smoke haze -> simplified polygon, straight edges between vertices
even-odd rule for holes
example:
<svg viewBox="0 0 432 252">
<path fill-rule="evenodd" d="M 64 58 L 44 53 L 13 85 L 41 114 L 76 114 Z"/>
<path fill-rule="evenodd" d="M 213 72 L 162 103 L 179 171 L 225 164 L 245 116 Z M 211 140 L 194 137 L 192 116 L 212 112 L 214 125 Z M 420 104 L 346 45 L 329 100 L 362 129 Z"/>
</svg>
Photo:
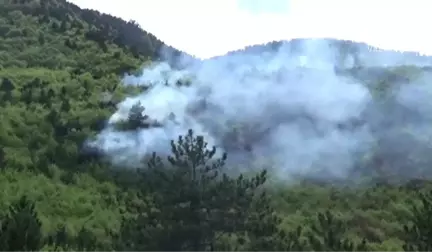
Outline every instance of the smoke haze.
<svg viewBox="0 0 432 252">
<path fill-rule="evenodd" d="M 175 69 L 170 61 L 155 63 L 145 68 L 139 76 L 125 76 L 123 84 L 145 86 L 148 90 L 137 96 L 128 98 L 119 104 L 117 112 L 109 118 L 108 125 L 90 144 L 95 146 L 115 163 L 124 166 L 136 166 L 147 155 L 155 151 L 164 155 L 170 152 L 170 140 L 174 140 L 192 128 L 196 134 L 203 135 L 208 143 L 228 153 L 228 165 L 234 169 L 252 170 L 259 168 L 268 168 L 274 171 L 280 179 L 289 180 L 299 177 L 328 180 L 353 180 L 365 175 L 378 175 L 384 170 L 387 175 L 407 179 L 415 177 L 432 175 L 427 166 L 432 164 L 431 152 L 432 92 L 429 71 L 412 71 L 408 77 L 395 74 L 391 70 L 404 65 L 422 67 L 431 65 L 431 59 L 413 53 L 381 52 L 360 44 L 322 39 L 305 39 L 280 43 L 276 46 L 259 46 L 224 56 L 202 61 L 188 59 L 178 60 Z M 164 126 L 120 133 L 113 125 L 120 121 L 128 118 L 129 109 L 138 102 L 145 107 L 144 113 Z M 191 85 L 177 85 L 186 80 Z M 386 86 L 383 79 L 392 84 Z"/>
</svg>

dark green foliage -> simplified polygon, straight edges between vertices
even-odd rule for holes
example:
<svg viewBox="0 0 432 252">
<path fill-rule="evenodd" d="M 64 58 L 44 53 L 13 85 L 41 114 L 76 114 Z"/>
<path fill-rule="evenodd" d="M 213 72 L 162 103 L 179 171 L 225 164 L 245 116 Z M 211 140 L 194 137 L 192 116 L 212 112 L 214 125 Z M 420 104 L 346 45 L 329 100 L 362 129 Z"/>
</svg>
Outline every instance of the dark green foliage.
<svg viewBox="0 0 432 252">
<path fill-rule="evenodd" d="M 404 232 L 406 233 L 405 242 L 403 247 L 405 251 L 430 251 L 432 248 L 432 191 L 425 193 L 419 193 L 420 201 L 420 205 L 413 205 L 412 210 L 412 217 L 411 221 L 412 223 L 408 225 L 404 225 Z"/>
<path fill-rule="evenodd" d="M 317 251 L 367 251 L 366 240 L 363 240 L 360 244 L 356 244 L 352 241 L 344 237 L 349 227 L 342 221 L 336 218 L 330 211 L 325 211 L 327 212 L 317 214 L 317 221 L 311 225 L 312 233 L 308 237 L 312 250 Z"/>
<path fill-rule="evenodd" d="M 172 155 L 167 158 L 166 162 L 155 154 L 150 159 L 147 170 L 143 174 L 143 192 L 153 195 L 154 208 L 138 214 L 137 220 L 124 220 L 122 227 L 120 244 L 128 246 L 121 249 L 134 250 L 189 250 L 198 251 L 218 249 L 219 238 L 224 235 L 242 235 L 248 232 L 250 225 L 251 214 L 258 210 L 261 218 L 267 218 L 266 214 L 273 214 L 268 205 L 255 205 L 256 211 L 253 207 L 254 199 L 259 189 L 266 180 L 266 172 L 261 173 L 255 177 L 248 179 L 241 176 L 237 178 L 231 178 L 224 173 L 226 155 L 216 158 L 216 147 L 209 148 L 201 136 L 194 136 L 191 129 L 186 136 L 180 136 L 177 142 L 171 141 Z M 266 231 L 266 235 L 272 235 L 277 230 L 271 229 Z M 134 234 L 131 230 L 140 230 L 139 235 Z M 267 198 L 265 194 L 260 194 L 259 199 Z M 272 221 L 271 216 L 268 221 Z"/>
<path fill-rule="evenodd" d="M 302 239 L 303 235 L 301 226 L 293 231 L 289 232 L 282 229 L 281 228 L 282 219 L 276 214 L 275 210 L 271 207 L 272 203 L 264 190 L 254 201 L 252 211 L 248 214 L 248 218 L 246 226 L 246 232 L 249 242 L 247 246 L 247 250 L 254 251 L 300 251 L 307 250 L 307 243 Z M 241 235 L 239 238 L 244 239 Z M 262 173 L 262 176 L 266 173 Z"/>
<path fill-rule="evenodd" d="M 139 103 L 137 103 L 130 109 L 129 114 L 127 120 L 121 122 L 117 124 L 117 126 L 118 130 L 125 131 L 143 129 L 147 129 L 153 127 L 159 127 L 163 126 L 160 123 L 153 120 L 147 115 L 144 114 L 145 110 L 145 108 Z"/>
<path fill-rule="evenodd" d="M 41 223 L 36 212 L 34 203 L 28 200 L 24 195 L 18 202 L 10 206 L 8 215 L 1 220 L 0 247 L 2 251 L 34 251 L 41 250 L 43 245 L 43 236 L 41 228 Z"/>
<path fill-rule="evenodd" d="M 84 251 L 92 251 L 100 249 L 103 249 L 97 241 L 94 235 L 84 228 L 81 229 L 76 236 L 70 235 L 66 230 L 65 226 L 63 226 L 56 231 L 54 235 L 44 237 L 42 229 L 42 224 L 36 210 L 35 203 L 27 198 L 28 197 L 24 196 L 10 206 L 7 215 L 1 219 L 0 240 L 0 249 L 4 251 L 38 251 L 43 249 L 47 246 L 51 248 L 55 251 L 73 250 Z"/>
</svg>

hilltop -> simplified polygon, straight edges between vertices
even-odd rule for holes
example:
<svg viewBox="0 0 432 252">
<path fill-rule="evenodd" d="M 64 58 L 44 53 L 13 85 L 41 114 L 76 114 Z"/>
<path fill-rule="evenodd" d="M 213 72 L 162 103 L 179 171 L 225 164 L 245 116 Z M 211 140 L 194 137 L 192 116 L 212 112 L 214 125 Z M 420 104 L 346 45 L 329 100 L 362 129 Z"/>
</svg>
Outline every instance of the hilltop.
<svg viewBox="0 0 432 252">
<path fill-rule="evenodd" d="M 240 50 L 229 52 L 225 55 L 212 58 L 211 60 L 222 59 L 227 56 L 242 57 L 257 55 L 267 55 L 273 52 L 278 52 L 289 53 L 292 58 L 307 53 L 308 47 L 315 47 L 316 53 L 315 57 L 318 59 L 327 57 L 330 58 L 336 71 L 342 74 L 350 75 L 363 80 L 372 76 L 383 77 L 376 75 L 388 73 L 407 75 L 411 73 L 428 72 L 432 70 L 432 56 L 428 56 L 422 55 L 418 52 L 400 51 L 386 50 L 363 43 L 345 40 L 339 40 L 327 38 L 320 39 L 295 39 L 287 41 L 273 41 L 265 44 L 259 45 L 248 46 Z M 368 75 L 362 74 L 368 71 Z M 324 55 L 323 51 L 327 52 Z"/>
<path fill-rule="evenodd" d="M 153 35 L 144 31 L 133 21 L 128 22 L 93 10 L 85 10 L 62 0 L 0 0 L 0 168 L 0 212 L 2 228 L 0 235 L 0 249 L 7 251 L 33 251 L 45 249 L 74 250 L 303 250 L 401 250 L 405 244 L 407 249 L 429 249 L 430 240 L 423 241 L 419 236 L 430 233 L 430 226 L 421 226 L 432 213 L 427 204 L 431 199 L 418 194 L 430 192 L 431 186 L 428 180 L 413 180 L 404 184 L 395 184 L 385 178 L 371 186 L 356 188 L 313 183 L 308 180 L 294 185 L 266 183 L 267 187 L 261 187 L 268 175 L 265 171 L 255 177 L 248 173 L 238 178 L 227 176 L 219 179 L 224 167 L 223 162 L 199 171 L 203 177 L 197 180 L 196 171 L 185 165 L 185 161 L 203 162 L 215 153 L 203 151 L 204 142 L 191 132 L 172 145 L 174 157 L 169 168 L 156 157 L 148 164 L 142 164 L 146 169 L 135 170 L 115 167 L 105 159 L 82 150 L 84 143 L 105 128 L 108 120 L 117 109 L 117 104 L 126 98 L 143 92 L 143 87 L 122 85 L 121 79 L 126 74 L 140 74 L 142 68 L 160 60 L 164 52 L 178 57 L 183 53 L 167 46 Z M 376 70 L 372 82 L 383 79 L 391 83 L 427 73 L 429 69 L 416 62 L 430 62 L 413 53 L 411 63 L 400 67 L 363 66 L 359 57 L 351 67 L 336 69 L 340 74 L 363 80 Z M 227 53 L 225 59 L 233 55 L 258 55 L 285 47 L 299 47 L 304 41 L 295 41 L 253 46 L 242 51 Z M 334 41 L 341 52 L 347 52 L 344 57 L 367 54 L 377 58 L 394 52 L 367 52 L 368 45 L 355 43 Z M 128 118 L 126 129 L 149 128 L 142 109 L 137 105 Z M 418 214 L 412 211 L 413 205 L 423 206 Z M 405 224 L 414 222 L 414 229 Z M 297 227 L 304 227 L 299 234 Z M 258 194 L 266 189 L 267 194 Z"/>
<path fill-rule="evenodd" d="M 242 49 L 229 52 L 225 55 L 220 57 L 232 55 L 249 54 L 259 54 L 277 50 L 286 50 L 294 55 L 301 54 L 305 49 L 305 45 L 316 45 L 317 49 L 321 49 L 318 47 L 326 47 L 335 52 L 341 57 L 351 57 L 355 58 L 354 63 L 349 65 L 350 67 L 359 66 L 371 66 L 369 62 L 373 59 L 375 60 L 375 66 L 383 62 L 379 60 L 392 59 L 392 62 L 387 63 L 391 65 L 426 65 L 431 63 L 432 57 L 423 55 L 418 52 L 410 51 L 398 51 L 381 49 L 363 42 L 358 42 L 347 40 L 341 40 L 329 38 L 318 38 L 312 39 L 298 38 L 296 39 L 281 41 L 273 41 L 265 44 L 248 46 Z"/>
</svg>

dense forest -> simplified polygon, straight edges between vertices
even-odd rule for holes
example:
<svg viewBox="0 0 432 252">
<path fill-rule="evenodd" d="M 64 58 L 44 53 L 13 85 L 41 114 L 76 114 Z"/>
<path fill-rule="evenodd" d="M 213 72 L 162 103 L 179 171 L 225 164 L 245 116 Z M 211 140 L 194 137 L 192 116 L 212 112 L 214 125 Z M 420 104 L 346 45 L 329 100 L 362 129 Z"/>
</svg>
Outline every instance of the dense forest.
<svg viewBox="0 0 432 252">
<path fill-rule="evenodd" d="M 381 183 L 363 188 L 337 187 L 325 184 L 305 183 L 294 185 L 269 184 L 267 171 L 233 177 L 225 174 L 227 153 L 215 162 L 211 161 L 216 149 L 208 149 L 206 140 L 190 131 L 172 141 L 172 154 L 168 157 L 153 156 L 139 170 L 117 169 L 99 157 L 82 151 L 83 143 L 103 128 L 105 122 L 125 96 L 138 92 L 137 88 L 121 85 L 121 78 L 124 73 L 137 71 L 145 64 L 158 58 L 163 43 L 143 30 L 136 24 L 90 10 L 84 10 L 63 0 L 0 0 L 0 17 L 0 176 L 0 249 L 5 251 L 66 250 L 234 250 L 341 251 L 392 250 L 423 251 L 432 249 L 432 184 L 424 180 L 401 184 Z"/>
</svg>

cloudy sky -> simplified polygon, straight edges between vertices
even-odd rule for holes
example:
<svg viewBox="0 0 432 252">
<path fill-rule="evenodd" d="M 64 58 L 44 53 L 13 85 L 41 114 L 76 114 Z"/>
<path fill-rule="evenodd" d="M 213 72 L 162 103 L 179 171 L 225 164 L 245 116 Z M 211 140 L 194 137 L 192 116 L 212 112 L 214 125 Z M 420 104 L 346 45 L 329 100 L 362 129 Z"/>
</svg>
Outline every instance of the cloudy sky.
<svg viewBox="0 0 432 252">
<path fill-rule="evenodd" d="M 419 51 L 432 55 L 432 38 L 430 26 L 432 19 L 432 0 L 293 0 L 121 0 L 69 0 L 81 7 L 95 9 L 128 20 L 132 19 L 138 22 L 142 28 L 154 34 L 166 43 L 192 54 L 203 58 L 219 55 L 248 45 L 283 39 L 288 39 L 302 37 L 328 37 L 366 42 L 373 45 L 388 49 Z"/>
</svg>

